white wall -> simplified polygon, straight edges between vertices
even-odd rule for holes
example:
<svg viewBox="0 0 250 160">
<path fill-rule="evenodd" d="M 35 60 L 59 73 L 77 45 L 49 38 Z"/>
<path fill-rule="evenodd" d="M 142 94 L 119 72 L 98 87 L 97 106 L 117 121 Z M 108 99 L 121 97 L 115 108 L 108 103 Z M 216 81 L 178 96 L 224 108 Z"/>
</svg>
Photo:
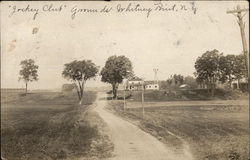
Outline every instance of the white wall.
<svg viewBox="0 0 250 160">
<path fill-rule="evenodd" d="M 159 85 L 157 84 L 148 84 L 150 85 L 146 85 L 145 89 L 148 90 L 159 90 Z"/>
</svg>

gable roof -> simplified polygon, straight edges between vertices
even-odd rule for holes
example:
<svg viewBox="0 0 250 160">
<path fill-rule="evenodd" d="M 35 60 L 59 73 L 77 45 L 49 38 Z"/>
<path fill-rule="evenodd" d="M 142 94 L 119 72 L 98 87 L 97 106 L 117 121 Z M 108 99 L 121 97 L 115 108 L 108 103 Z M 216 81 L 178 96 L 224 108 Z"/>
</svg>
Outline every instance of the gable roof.
<svg viewBox="0 0 250 160">
<path fill-rule="evenodd" d="M 130 77 L 129 81 L 142 81 L 144 80 L 136 76 L 131 78 Z"/>
<path fill-rule="evenodd" d="M 158 83 L 154 81 L 145 81 L 144 84 L 147 85 L 158 85 Z"/>
</svg>

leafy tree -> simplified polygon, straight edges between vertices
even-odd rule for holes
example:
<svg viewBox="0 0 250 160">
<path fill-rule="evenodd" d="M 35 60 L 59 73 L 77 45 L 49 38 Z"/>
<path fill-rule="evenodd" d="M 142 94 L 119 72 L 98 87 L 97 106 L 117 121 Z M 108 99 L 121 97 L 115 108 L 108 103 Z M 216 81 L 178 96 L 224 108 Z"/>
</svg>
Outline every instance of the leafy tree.
<svg viewBox="0 0 250 160">
<path fill-rule="evenodd" d="M 245 62 L 244 55 L 242 54 L 240 55 L 236 55 L 238 56 L 233 55 L 229 55 L 225 56 L 222 55 L 219 60 L 219 64 L 220 78 L 219 80 L 223 83 L 225 83 L 227 80 L 229 83 L 231 88 L 231 85 L 232 81 L 236 79 L 239 81 L 241 78 L 246 77 L 247 77 L 247 74 L 245 66 Z"/>
<path fill-rule="evenodd" d="M 182 85 L 184 82 L 184 76 L 183 76 L 179 74 L 173 74 L 175 75 L 171 75 L 170 78 L 169 77 L 166 81 L 169 86 L 172 86 L 170 85 L 174 84 L 174 86 Z"/>
<path fill-rule="evenodd" d="M 195 72 L 194 74 L 197 78 L 196 79 L 197 84 L 202 88 L 204 88 L 202 89 L 206 88 L 207 82 L 203 76 L 202 78 L 202 75 L 197 76 L 199 75 Z"/>
<path fill-rule="evenodd" d="M 231 84 L 234 79 L 235 79 L 233 73 L 233 72 L 237 66 L 236 61 L 236 56 L 234 55 L 229 55 L 223 56 L 223 55 L 219 57 L 219 68 L 220 76 L 219 80 L 223 83 L 225 83 L 227 80 L 229 83 L 229 85 L 231 88 Z"/>
<path fill-rule="evenodd" d="M 173 79 L 175 83 L 175 85 L 179 85 L 177 84 L 182 85 L 184 81 L 184 76 L 183 76 L 179 74 L 174 74 Z"/>
<path fill-rule="evenodd" d="M 64 69 L 62 73 L 62 76 L 66 79 L 73 81 L 74 85 L 75 84 L 79 100 L 79 104 L 82 105 L 83 93 L 86 81 L 90 79 L 95 77 L 98 72 L 99 68 L 99 67 L 94 64 L 91 60 L 84 60 L 80 61 L 74 60 L 76 61 L 73 61 L 64 65 Z"/>
<path fill-rule="evenodd" d="M 25 82 L 26 89 L 26 93 L 27 95 L 28 87 L 28 82 L 37 81 L 38 79 L 38 75 L 37 73 L 38 69 L 38 65 L 35 65 L 35 61 L 32 59 L 27 59 L 25 60 L 24 60 L 20 62 L 21 68 L 20 73 L 19 71 L 20 78 L 19 76 L 19 81 L 22 80 Z"/>
<path fill-rule="evenodd" d="M 166 79 L 168 80 L 166 81 L 169 86 L 171 86 L 172 82 L 172 78 L 168 78 L 170 79 Z"/>
<path fill-rule="evenodd" d="M 245 56 L 242 54 L 238 55 L 235 58 L 235 63 L 232 73 L 236 80 L 237 78 L 238 82 L 240 79 L 248 77 L 247 76 L 247 72 L 245 62 Z"/>
<path fill-rule="evenodd" d="M 186 76 L 184 79 L 184 83 L 187 84 L 192 88 L 197 88 L 197 83 L 195 78 L 191 76 Z"/>
<path fill-rule="evenodd" d="M 123 79 L 131 77 L 133 74 L 133 70 L 132 72 L 133 66 L 132 68 L 132 63 L 127 57 L 123 56 L 118 56 L 114 55 L 114 56 L 109 57 L 106 62 L 104 67 L 102 69 L 100 74 L 102 77 L 101 76 L 101 81 L 108 83 L 110 83 L 112 86 L 113 98 L 117 98 L 117 90 L 119 83 L 122 83 Z"/>
<path fill-rule="evenodd" d="M 167 81 L 159 81 L 158 84 L 159 82 L 160 89 L 164 89 L 164 90 L 168 88 L 168 84 Z"/>
<path fill-rule="evenodd" d="M 219 70 L 219 58 L 222 54 L 219 53 L 219 51 L 214 49 L 215 50 L 210 51 L 206 51 L 201 57 L 198 57 L 195 63 L 196 75 L 200 82 L 201 81 L 202 81 L 208 84 L 210 88 L 211 92 L 211 96 L 214 96 L 214 91 L 216 87 L 216 81 L 219 80 L 220 75 Z"/>
</svg>

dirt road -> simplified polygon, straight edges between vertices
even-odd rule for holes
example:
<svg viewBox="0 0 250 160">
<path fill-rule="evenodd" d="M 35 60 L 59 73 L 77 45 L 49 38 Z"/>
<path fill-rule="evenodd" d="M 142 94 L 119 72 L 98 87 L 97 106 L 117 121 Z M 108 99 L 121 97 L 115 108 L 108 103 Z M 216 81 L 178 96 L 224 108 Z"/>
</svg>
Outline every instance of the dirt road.
<svg viewBox="0 0 250 160">
<path fill-rule="evenodd" d="M 189 160 L 193 159 L 191 153 L 186 149 L 183 150 L 183 153 L 175 153 L 169 148 L 168 148 L 154 137 L 138 128 L 138 127 L 132 124 L 125 120 L 124 120 L 105 110 L 104 109 L 105 105 L 107 105 L 107 101 L 103 98 L 107 95 L 104 93 L 98 93 L 97 101 L 96 102 L 97 106 L 95 109 L 96 111 L 107 124 L 109 128 L 111 137 L 115 147 L 114 152 L 114 157 L 111 159 L 118 160 L 183 160 L 181 159 Z"/>
</svg>

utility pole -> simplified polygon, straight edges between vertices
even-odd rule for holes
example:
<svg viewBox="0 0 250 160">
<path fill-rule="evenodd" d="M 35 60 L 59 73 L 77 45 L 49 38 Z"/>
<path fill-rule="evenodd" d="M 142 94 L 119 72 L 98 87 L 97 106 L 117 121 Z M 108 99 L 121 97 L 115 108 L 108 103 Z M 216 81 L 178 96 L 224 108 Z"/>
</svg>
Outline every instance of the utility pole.
<svg viewBox="0 0 250 160">
<path fill-rule="evenodd" d="M 157 74 L 157 73 L 159 69 L 155 68 L 153 69 L 154 73 L 154 77 L 155 83 L 158 83 Z"/>
<path fill-rule="evenodd" d="M 142 88 L 142 119 L 144 119 L 144 83 L 143 81 Z"/>
<path fill-rule="evenodd" d="M 124 98 L 123 96 L 124 100 L 124 104 L 123 109 L 125 112 L 126 102 L 126 81 L 124 79 Z"/>
<path fill-rule="evenodd" d="M 245 58 L 246 67 L 248 78 L 248 82 L 249 80 L 249 54 L 248 52 L 246 39 L 245 34 L 245 30 L 244 32 L 245 26 L 245 22 L 243 22 L 243 18 L 246 14 L 247 11 L 249 11 L 249 9 L 241 9 L 239 5 L 238 4 L 236 9 L 227 11 L 227 14 L 232 14 L 238 18 L 238 23 L 240 28 L 242 43 L 243 47 L 243 51 Z M 244 13 L 243 15 L 241 14 Z"/>
</svg>

